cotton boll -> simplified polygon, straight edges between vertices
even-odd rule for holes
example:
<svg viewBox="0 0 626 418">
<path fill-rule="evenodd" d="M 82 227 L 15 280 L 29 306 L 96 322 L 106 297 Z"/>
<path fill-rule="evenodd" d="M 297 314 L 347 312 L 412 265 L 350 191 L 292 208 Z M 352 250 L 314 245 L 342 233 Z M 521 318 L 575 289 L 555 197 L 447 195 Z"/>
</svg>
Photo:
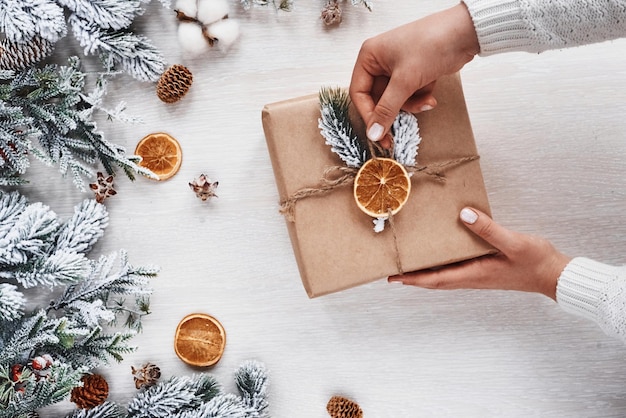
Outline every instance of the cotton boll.
<svg viewBox="0 0 626 418">
<path fill-rule="evenodd" d="M 222 19 L 228 14 L 229 8 L 227 0 L 199 0 L 197 8 L 197 19 L 205 25 L 209 25 Z"/>
<path fill-rule="evenodd" d="M 208 32 L 211 37 L 217 39 L 217 45 L 219 49 L 225 52 L 229 49 L 231 45 L 235 42 L 239 35 L 239 24 L 236 20 L 230 19 L 224 19 L 212 24 L 208 28 Z"/>
<path fill-rule="evenodd" d="M 198 24 L 191 22 L 180 22 L 178 29 L 178 37 L 181 48 L 186 52 L 196 56 L 201 54 L 207 51 L 209 47 L 208 43 L 203 34 L 202 29 Z"/>
<path fill-rule="evenodd" d="M 191 18 L 195 17 L 197 13 L 197 0 L 178 0 L 176 3 L 176 10 Z"/>
</svg>

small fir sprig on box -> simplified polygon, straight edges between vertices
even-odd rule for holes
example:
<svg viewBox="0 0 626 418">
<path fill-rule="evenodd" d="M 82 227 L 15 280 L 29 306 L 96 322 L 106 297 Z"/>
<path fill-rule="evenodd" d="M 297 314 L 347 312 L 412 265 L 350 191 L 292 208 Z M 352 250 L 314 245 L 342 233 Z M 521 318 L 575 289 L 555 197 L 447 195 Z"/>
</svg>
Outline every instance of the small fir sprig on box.
<svg viewBox="0 0 626 418">
<path fill-rule="evenodd" d="M 379 153 L 384 157 L 392 158 L 404 167 L 412 167 L 416 166 L 416 160 L 421 139 L 417 118 L 413 114 L 403 111 L 399 113 L 391 127 L 391 134 L 394 138 L 392 151 L 385 150 L 375 145 L 368 147 L 366 142 L 358 137 L 354 131 L 350 117 L 350 108 L 351 102 L 348 92 L 341 88 L 326 88 L 321 89 L 319 95 L 321 117 L 318 121 L 318 126 L 326 144 L 331 147 L 331 151 L 338 155 L 348 168 L 359 169 L 368 159 L 372 158 L 372 152 Z M 384 230 L 385 222 L 390 217 L 384 216 L 373 219 L 375 233 Z"/>
<path fill-rule="evenodd" d="M 66 36 L 70 28 L 86 55 L 98 55 L 107 70 L 121 69 L 140 81 L 157 81 L 164 68 L 165 63 L 162 55 L 145 36 L 132 33 L 131 26 L 136 17 L 144 13 L 146 4 L 152 0 L 108 0 L 104 1 L 84 0 L 30 0 L 28 1 L 0 1 L 0 30 L 5 35 L 0 44 L 2 51 L 0 58 L 0 69 L 9 70 L 21 70 L 37 64 L 54 50 L 54 45 L 62 38 Z M 160 0 L 164 7 L 169 7 L 170 0 Z"/>
<path fill-rule="evenodd" d="M 350 120 L 349 107 L 351 102 L 347 90 L 340 88 L 321 88 L 319 95 L 321 110 L 321 117 L 318 124 L 321 134 L 326 140 L 326 144 L 331 146 L 331 150 L 339 156 L 348 167 L 358 168 L 371 157 L 368 148 L 358 137 L 354 131 Z"/>
<path fill-rule="evenodd" d="M 365 141 L 360 139 L 354 131 L 350 117 L 350 107 L 351 101 L 348 93 L 345 89 L 325 87 L 321 89 L 319 95 L 321 116 L 318 122 L 318 126 L 326 144 L 330 146 L 332 151 L 337 154 L 348 167 L 357 168 L 361 167 L 371 156 Z M 415 166 L 418 149 L 421 139 L 417 118 L 413 114 L 401 111 L 395 119 L 390 132 L 394 138 L 393 145 L 393 154 L 389 156 L 404 166 Z"/>
<path fill-rule="evenodd" d="M 209 374 L 203 374 L 179 377 L 175 376 L 137 393 L 129 403 L 127 409 L 113 403 L 108 402 L 89 410 L 76 410 L 66 418 L 227 418 L 268 418 L 270 414 L 267 410 L 269 406 L 267 399 L 268 381 L 267 371 L 262 363 L 251 360 L 243 363 L 235 372 L 235 381 L 239 394 L 225 393 L 215 377 Z"/>
<path fill-rule="evenodd" d="M 17 185 L 25 182 L 22 176 L 30 166 L 30 155 L 49 165 L 56 164 L 64 177 L 69 171 L 75 185 L 82 190 L 86 190 L 85 179 L 94 177 L 97 170 L 96 165 L 101 164 L 109 175 L 114 174 L 116 167 L 121 168 L 131 180 L 136 172 L 149 177 L 154 176 L 150 171 L 138 165 L 139 157 L 126 155 L 125 149 L 106 140 L 93 118 L 96 110 L 105 113 L 109 118 L 127 122 L 136 121 L 124 115 L 125 105 L 122 101 L 115 109 L 107 109 L 102 104 L 106 92 L 108 72 L 101 74 L 96 83 L 94 90 L 89 93 L 85 93 L 86 74 L 81 71 L 79 58 L 71 57 L 66 66 L 48 65 L 40 69 L 35 66 L 20 72 L 0 70 L 0 154 L 0 185 Z"/>
<path fill-rule="evenodd" d="M 124 355 L 135 350 L 128 342 L 140 330 L 142 317 L 149 313 L 150 279 L 157 274 L 159 268 L 152 266 L 136 267 L 130 264 L 124 250 L 93 260 L 86 257 L 108 224 L 108 214 L 105 207 L 94 200 L 86 200 L 76 207 L 74 215 L 62 224 L 50 208 L 40 203 L 29 203 L 25 197 L 16 192 L 0 192 L 0 417 L 21 417 L 66 398 L 85 372 L 109 363 L 111 359 L 121 361 Z M 45 307 L 29 308 L 24 290 L 41 289 L 58 295 Z M 34 360 L 45 355 L 50 364 L 42 366 L 40 360 Z M 124 327 L 118 324 L 118 319 L 123 319 Z"/>
</svg>

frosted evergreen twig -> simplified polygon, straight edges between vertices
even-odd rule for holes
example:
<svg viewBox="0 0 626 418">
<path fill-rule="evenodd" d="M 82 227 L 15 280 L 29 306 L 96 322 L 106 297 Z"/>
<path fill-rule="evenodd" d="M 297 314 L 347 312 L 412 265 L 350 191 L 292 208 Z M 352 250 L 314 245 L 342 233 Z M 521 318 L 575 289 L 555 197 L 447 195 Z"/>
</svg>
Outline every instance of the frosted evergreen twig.
<svg viewBox="0 0 626 418">
<path fill-rule="evenodd" d="M 74 36 L 85 49 L 85 54 L 96 54 L 107 57 L 112 60 L 111 64 L 118 64 L 128 73 L 135 78 L 144 81 L 155 81 L 163 70 L 165 63 L 164 57 L 151 43 L 146 37 L 133 33 L 131 28 L 135 18 L 145 12 L 145 5 L 151 0 L 47 0 L 9 1 L 5 0 L 0 2 L 0 30 L 12 45 L 32 52 L 29 57 L 18 54 L 14 62 L 8 61 L 6 68 L 19 69 L 15 66 L 26 58 L 35 59 L 34 66 L 48 55 L 34 45 L 43 45 L 41 40 L 48 42 L 46 52 L 51 49 L 52 45 L 67 34 L 68 26 L 72 26 Z M 170 6 L 170 0 L 159 0 L 166 9 Z"/>
<path fill-rule="evenodd" d="M 403 111 L 401 111 L 394 121 L 392 126 L 392 130 L 394 138 L 394 159 L 404 166 L 415 166 L 418 149 L 421 139 L 419 132 L 418 120 L 413 114 Z"/>
<path fill-rule="evenodd" d="M 348 167 L 359 168 L 368 158 L 368 153 L 354 131 L 349 116 L 349 109 L 350 99 L 348 93 L 344 89 L 338 88 L 322 88 L 319 93 L 319 97 L 321 109 L 321 116 L 318 122 L 318 126 L 322 135 L 326 139 L 326 144 L 331 146 L 331 150 L 337 154 L 346 164 Z"/>
<path fill-rule="evenodd" d="M 18 319 L 22 316 L 22 312 L 26 302 L 24 295 L 18 291 L 17 286 L 7 283 L 0 283 L 0 318 L 8 321 L 12 321 Z"/>
<path fill-rule="evenodd" d="M 153 173 L 137 164 L 138 156 L 127 156 L 124 148 L 107 141 L 92 118 L 93 108 L 101 108 L 102 90 L 106 85 L 100 80 L 93 95 L 84 94 L 86 74 L 80 71 L 80 61 L 75 57 L 70 57 L 67 66 L 48 65 L 41 69 L 33 68 L 17 73 L 10 71 L 0 72 L 0 150 L 4 158 L 0 158 L 0 184 L 13 184 L 30 166 L 29 155 L 33 155 L 47 165 L 57 164 L 62 175 L 71 174 L 75 184 L 80 190 L 86 191 L 85 178 L 94 177 L 97 170 L 94 166 L 99 162 L 109 175 L 114 174 L 116 167 L 121 168 L 132 181 L 137 173 L 150 177 L 155 177 Z M 119 114 L 123 108 L 116 108 L 111 114 Z M 90 102 L 84 101 L 89 96 Z"/>
</svg>

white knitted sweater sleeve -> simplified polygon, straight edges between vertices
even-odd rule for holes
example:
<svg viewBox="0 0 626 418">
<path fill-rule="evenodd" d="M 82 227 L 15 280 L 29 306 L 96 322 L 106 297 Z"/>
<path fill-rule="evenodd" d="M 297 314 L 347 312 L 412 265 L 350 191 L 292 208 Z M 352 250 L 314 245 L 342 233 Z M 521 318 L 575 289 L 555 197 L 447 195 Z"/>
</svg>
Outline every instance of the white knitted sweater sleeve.
<svg viewBox="0 0 626 418">
<path fill-rule="evenodd" d="M 557 303 L 566 311 L 593 320 L 600 326 L 605 333 L 626 342 L 626 266 L 617 267 L 604 264 L 590 259 L 580 257 L 571 260 L 559 277 L 557 285 Z"/>
<path fill-rule="evenodd" d="M 626 36 L 626 0 L 463 0 L 467 7 L 474 23 L 480 46 L 480 55 L 484 56 L 509 51 L 541 52 L 546 50 L 570 47 L 610 40 Z"/>
</svg>

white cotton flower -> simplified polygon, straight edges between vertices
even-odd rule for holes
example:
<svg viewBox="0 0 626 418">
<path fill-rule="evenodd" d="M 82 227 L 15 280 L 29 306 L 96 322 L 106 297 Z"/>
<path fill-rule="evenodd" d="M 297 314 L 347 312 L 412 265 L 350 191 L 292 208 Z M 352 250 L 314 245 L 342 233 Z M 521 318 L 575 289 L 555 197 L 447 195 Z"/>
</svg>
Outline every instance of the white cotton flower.
<svg viewBox="0 0 626 418">
<path fill-rule="evenodd" d="M 176 5 L 176 10 L 184 14 L 189 17 L 195 17 L 198 11 L 197 0 L 177 0 Z"/>
<path fill-rule="evenodd" d="M 385 217 L 380 217 L 382 218 L 377 218 L 373 220 L 374 226 L 374 232 L 379 233 L 383 231 L 385 227 L 385 221 L 389 218 Z"/>
<path fill-rule="evenodd" d="M 200 55 L 208 50 L 209 45 L 202 32 L 202 28 L 198 24 L 191 22 L 180 22 L 178 29 L 178 38 L 181 48 L 186 52 L 195 56 Z"/>
<path fill-rule="evenodd" d="M 228 15 L 229 9 L 227 0 L 198 0 L 197 13 L 196 18 L 205 25 L 208 25 L 221 20 Z"/>
<path fill-rule="evenodd" d="M 225 53 L 237 39 L 239 35 L 239 24 L 236 20 L 230 19 L 224 19 L 212 24 L 208 28 L 209 35 L 217 40 L 217 46 Z"/>
</svg>

